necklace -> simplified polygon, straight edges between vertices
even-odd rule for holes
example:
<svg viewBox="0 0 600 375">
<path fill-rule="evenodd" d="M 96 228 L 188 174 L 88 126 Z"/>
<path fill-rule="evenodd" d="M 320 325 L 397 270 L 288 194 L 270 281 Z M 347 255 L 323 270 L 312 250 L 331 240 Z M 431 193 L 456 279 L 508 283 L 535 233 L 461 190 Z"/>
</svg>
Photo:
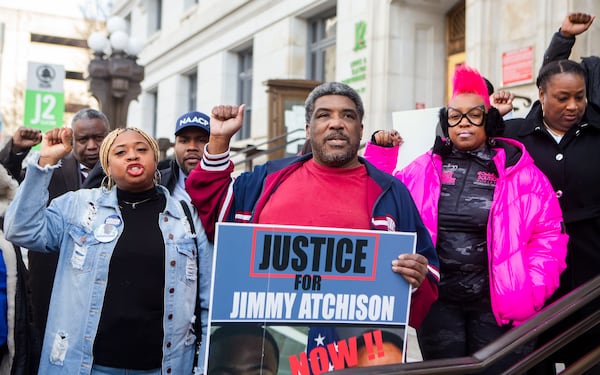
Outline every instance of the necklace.
<svg viewBox="0 0 600 375">
<path fill-rule="evenodd" d="M 543 123 L 546 129 L 550 133 L 556 137 L 560 137 L 564 136 L 565 132 L 559 131 L 558 132 L 554 129 L 549 126 L 544 120 Z"/>
<path fill-rule="evenodd" d="M 120 200 L 124 203 L 130 205 L 133 210 L 135 210 L 137 206 L 138 205 L 149 201 L 155 197 L 150 197 L 143 200 L 134 202 L 129 202 L 124 200 Z"/>
<path fill-rule="evenodd" d="M 558 145 L 560 143 L 565 133 L 565 132 L 560 133 L 560 130 L 558 133 L 547 124 L 546 121 L 543 121 L 544 126 L 548 133 L 555 141 Z"/>
</svg>

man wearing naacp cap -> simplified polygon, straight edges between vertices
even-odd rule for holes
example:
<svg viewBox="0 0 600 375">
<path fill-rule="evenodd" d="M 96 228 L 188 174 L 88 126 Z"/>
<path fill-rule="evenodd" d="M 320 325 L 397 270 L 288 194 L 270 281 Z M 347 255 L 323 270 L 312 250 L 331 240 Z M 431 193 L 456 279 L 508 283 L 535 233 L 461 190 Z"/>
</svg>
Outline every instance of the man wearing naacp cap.
<svg viewBox="0 0 600 375">
<path fill-rule="evenodd" d="M 175 160 L 169 160 L 169 167 L 161 170 L 161 184 L 165 186 L 176 199 L 191 202 L 190 198 L 185 189 L 185 180 L 192 169 L 201 161 L 205 144 L 208 142 L 210 131 L 209 123 L 210 119 L 206 114 L 197 111 L 193 111 L 184 114 L 177 119 L 175 131 L 175 143 L 174 148 Z"/>
<path fill-rule="evenodd" d="M 208 142 L 210 131 L 209 123 L 210 117 L 203 113 L 198 111 L 193 111 L 181 115 L 177 120 L 175 126 L 175 141 L 174 150 L 175 158 L 167 161 L 158 168 L 161 175 L 160 184 L 166 187 L 175 199 L 191 201 L 184 187 L 185 179 L 189 173 L 201 161 L 205 144 Z M 101 167 L 98 163 L 94 168 L 82 187 L 87 188 L 98 187 L 104 175 Z"/>
</svg>

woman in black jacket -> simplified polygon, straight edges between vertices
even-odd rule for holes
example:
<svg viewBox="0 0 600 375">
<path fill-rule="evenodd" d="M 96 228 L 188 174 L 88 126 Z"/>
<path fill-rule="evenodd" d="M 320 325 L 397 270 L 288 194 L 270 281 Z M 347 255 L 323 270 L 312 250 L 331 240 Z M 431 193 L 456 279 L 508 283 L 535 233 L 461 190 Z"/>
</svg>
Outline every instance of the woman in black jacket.
<svg viewBox="0 0 600 375">
<path fill-rule="evenodd" d="M 535 163 L 548 177 L 559 199 L 569 239 L 567 258 L 567 269 L 562 273 L 560 286 L 548 303 L 550 303 L 598 275 L 600 266 L 600 188 L 600 121 L 590 115 L 590 109 L 586 95 L 586 72 L 579 63 L 569 60 L 560 60 L 547 62 L 540 71 L 536 82 L 539 90 L 539 98 L 525 119 L 507 120 L 504 136 L 514 138 L 523 143 L 533 158 Z M 600 327 L 594 327 L 583 337 L 565 348 L 554 361 L 569 364 L 596 347 L 599 343 Z M 569 321 L 573 323 L 600 308 L 600 300 L 596 300 L 582 315 L 570 317 Z M 554 371 L 552 360 L 550 366 L 540 373 L 548 374 Z M 565 327 L 558 327 L 557 332 L 564 331 Z M 540 341 L 545 342 L 546 338 L 542 337 Z"/>
</svg>

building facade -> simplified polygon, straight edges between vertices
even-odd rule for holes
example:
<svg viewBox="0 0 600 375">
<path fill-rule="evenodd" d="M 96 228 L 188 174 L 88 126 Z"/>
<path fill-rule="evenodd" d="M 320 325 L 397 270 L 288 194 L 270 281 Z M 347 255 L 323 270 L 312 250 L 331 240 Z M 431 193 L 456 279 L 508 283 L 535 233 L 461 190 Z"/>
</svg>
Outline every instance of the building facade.
<svg viewBox="0 0 600 375">
<path fill-rule="evenodd" d="M 391 127 L 393 112 L 444 105 L 447 99 L 448 81 L 456 64 L 464 62 L 479 69 L 497 88 L 507 88 L 522 96 L 535 100 L 538 94 L 534 82 L 546 46 L 568 12 L 576 10 L 600 15 L 600 2 L 592 0 L 242 0 L 123 0 L 116 2 L 113 13 L 124 17 L 130 22 L 130 33 L 147 41 L 138 63 L 145 66 L 142 96 L 130 106 L 128 124 L 146 129 L 157 137 L 173 138 L 174 121 L 182 113 L 192 109 L 209 112 L 215 104 L 247 104 L 246 122 L 238 138 L 239 145 L 254 144 L 295 129 L 304 129 L 303 97 L 317 81 L 346 81 L 361 93 L 366 109 L 364 139 L 377 129 Z M 591 30 L 579 37 L 572 58 L 600 53 L 600 23 L 597 19 Z M 528 108 L 525 100 L 516 102 L 517 116 L 526 114 Z"/>
</svg>

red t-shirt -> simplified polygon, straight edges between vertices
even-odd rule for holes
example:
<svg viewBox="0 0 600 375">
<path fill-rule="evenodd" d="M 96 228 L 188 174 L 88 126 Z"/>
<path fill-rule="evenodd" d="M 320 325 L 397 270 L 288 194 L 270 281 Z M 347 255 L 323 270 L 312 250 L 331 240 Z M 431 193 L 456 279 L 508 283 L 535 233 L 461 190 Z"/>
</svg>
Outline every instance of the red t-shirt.
<svg viewBox="0 0 600 375">
<path fill-rule="evenodd" d="M 305 163 L 285 180 L 269 198 L 258 219 L 258 223 L 269 224 L 333 227 L 341 228 L 364 229 L 370 229 L 370 215 L 367 202 L 367 173 L 364 164 L 354 168 L 336 168 L 323 166 L 316 163 L 311 159 Z"/>
</svg>

